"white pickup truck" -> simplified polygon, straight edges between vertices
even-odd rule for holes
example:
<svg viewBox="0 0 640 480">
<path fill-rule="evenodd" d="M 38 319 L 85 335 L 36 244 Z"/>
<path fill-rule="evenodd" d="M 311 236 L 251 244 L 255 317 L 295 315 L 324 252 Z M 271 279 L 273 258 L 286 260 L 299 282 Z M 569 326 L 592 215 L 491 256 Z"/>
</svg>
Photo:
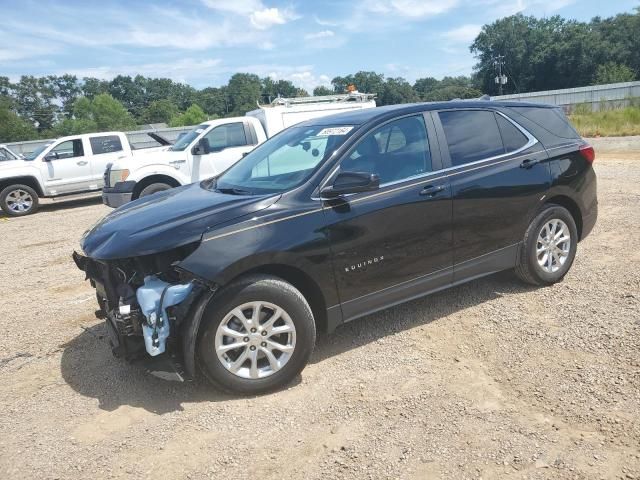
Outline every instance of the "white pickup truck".
<svg viewBox="0 0 640 480">
<path fill-rule="evenodd" d="M 38 209 L 40 197 L 59 197 L 96 191 L 103 187 L 104 172 L 107 165 L 124 158 L 130 159 L 147 155 L 163 147 L 156 147 L 139 150 L 133 150 L 123 132 L 104 132 L 100 133 L 69 136 L 50 141 L 21 158 L 14 155 L 0 162 L 0 207 L 8 216 L 21 216 L 33 213 Z M 159 136 L 152 137 L 164 144 L 170 144 Z"/>
<path fill-rule="evenodd" d="M 348 94 L 319 97 L 306 97 L 289 99 L 278 98 L 271 104 L 249 112 L 245 116 L 221 119 L 204 122 L 182 137 L 171 146 L 141 157 L 118 159 L 105 170 L 105 184 L 102 195 L 104 204 L 115 208 L 135 199 L 160 191 L 217 176 L 262 142 L 284 129 L 303 121 L 349 110 L 372 108 L 376 106 L 372 95 L 353 92 Z"/>
</svg>

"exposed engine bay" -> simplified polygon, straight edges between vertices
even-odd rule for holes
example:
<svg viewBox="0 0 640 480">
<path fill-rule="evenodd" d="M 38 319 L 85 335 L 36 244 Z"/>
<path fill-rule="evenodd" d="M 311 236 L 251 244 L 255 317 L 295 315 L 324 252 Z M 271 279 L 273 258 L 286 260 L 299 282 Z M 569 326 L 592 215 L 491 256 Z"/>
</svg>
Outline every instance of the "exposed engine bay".
<svg viewBox="0 0 640 480">
<path fill-rule="evenodd" d="M 189 316 L 191 308 L 202 292 L 211 288 L 175 266 L 197 248 L 197 242 L 164 252 L 133 258 L 103 261 L 89 258 L 74 252 L 73 258 L 78 268 L 84 271 L 91 284 L 95 288 L 99 307 L 96 316 L 105 320 L 113 355 L 131 362 L 144 357 L 145 353 L 153 357 L 168 352 L 173 355 L 180 353 L 179 332 Z"/>
</svg>

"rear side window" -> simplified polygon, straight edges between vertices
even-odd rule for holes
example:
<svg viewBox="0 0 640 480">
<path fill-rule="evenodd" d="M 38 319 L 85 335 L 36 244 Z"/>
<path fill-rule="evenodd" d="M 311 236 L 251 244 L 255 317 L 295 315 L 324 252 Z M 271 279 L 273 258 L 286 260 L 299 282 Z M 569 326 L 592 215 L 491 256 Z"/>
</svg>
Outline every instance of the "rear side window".
<svg viewBox="0 0 640 480">
<path fill-rule="evenodd" d="M 500 115 L 496 114 L 496 117 L 506 152 L 507 153 L 513 152 L 525 146 L 529 139 L 511 122 Z"/>
<path fill-rule="evenodd" d="M 500 131 L 493 112 L 477 110 L 440 111 L 439 115 L 449 149 L 452 165 L 457 166 L 503 154 L 505 152 Z"/>
<path fill-rule="evenodd" d="M 575 131 L 560 108 L 517 107 L 511 107 L 512 110 L 522 115 L 547 131 L 561 138 L 574 139 L 580 138 L 579 134 Z"/>
<path fill-rule="evenodd" d="M 123 150 L 121 142 L 119 136 L 110 136 L 90 137 L 90 143 L 93 154 L 96 155 L 115 152 Z"/>
</svg>

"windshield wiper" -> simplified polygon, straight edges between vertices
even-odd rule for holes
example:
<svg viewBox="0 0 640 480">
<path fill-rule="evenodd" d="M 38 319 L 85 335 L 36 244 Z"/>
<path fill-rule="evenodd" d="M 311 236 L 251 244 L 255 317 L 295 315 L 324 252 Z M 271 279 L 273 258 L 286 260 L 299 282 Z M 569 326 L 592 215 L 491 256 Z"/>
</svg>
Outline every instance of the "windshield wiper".
<svg viewBox="0 0 640 480">
<path fill-rule="evenodd" d="M 254 195 L 251 191 L 238 188 L 216 188 L 215 191 L 221 193 L 225 194 L 242 195 Z"/>
</svg>

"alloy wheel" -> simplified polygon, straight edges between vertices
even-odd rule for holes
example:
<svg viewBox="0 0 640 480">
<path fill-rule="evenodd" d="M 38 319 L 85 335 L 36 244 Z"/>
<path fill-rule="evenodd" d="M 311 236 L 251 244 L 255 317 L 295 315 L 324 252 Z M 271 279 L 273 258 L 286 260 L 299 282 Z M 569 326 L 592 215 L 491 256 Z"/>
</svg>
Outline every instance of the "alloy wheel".
<svg viewBox="0 0 640 480">
<path fill-rule="evenodd" d="M 565 263 L 569 257 L 571 246 L 571 236 L 570 231 L 566 223 L 559 219 L 549 219 L 542 227 L 537 237 L 536 250 L 536 255 L 538 264 L 546 273 L 554 273 L 560 269 Z"/>
<path fill-rule="evenodd" d="M 267 302 L 254 301 L 238 306 L 225 315 L 217 329 L 215 337 L 215 349 L 219 360 L 228 371 L 239 377 L 249 379 L 257 379 L 270 376 L 282 369 L 289 361 L 295 349 L 296 339 L 295 325 L 287 312 L 277 305 Z"/>
<path fill-rule="evenodd" d="M 33 206 L 33 197 L 26 191 L 22 189 L 17 189 L 10 192 L 9 193 L 6 198 L 6 203 L 9 209 L 14 212 L 19 213 L 23 213 L 29 211 Z"/>
</svg>

